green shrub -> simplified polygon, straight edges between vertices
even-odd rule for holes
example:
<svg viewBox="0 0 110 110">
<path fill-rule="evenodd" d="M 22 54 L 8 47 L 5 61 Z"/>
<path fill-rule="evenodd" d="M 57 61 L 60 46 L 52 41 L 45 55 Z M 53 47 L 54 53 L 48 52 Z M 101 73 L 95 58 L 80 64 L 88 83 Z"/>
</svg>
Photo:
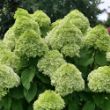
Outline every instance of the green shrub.
<svg viewBox="0 0 110 110">
<path fill-rule="evenodd" d="M 99 25 L 93 28 L 90 27 L 88 19 L 82 13 L 77 10 L 72 11 L 60 20 L 51 23 L 50 19 L 42 10 L 38 10 L 31 14 L 27 11 L 23 9 L 19 8 L 14 15 L 15 21 L 14 25 L 4 34 L 4 39 L 0 41 L 0 110 L 74 110 L 109 110 L 110 108 L 110 65 L 110 47 L 109 43 L 110 41 L 110 37 L 106 30 L 103 26 Z"/>
</svg>

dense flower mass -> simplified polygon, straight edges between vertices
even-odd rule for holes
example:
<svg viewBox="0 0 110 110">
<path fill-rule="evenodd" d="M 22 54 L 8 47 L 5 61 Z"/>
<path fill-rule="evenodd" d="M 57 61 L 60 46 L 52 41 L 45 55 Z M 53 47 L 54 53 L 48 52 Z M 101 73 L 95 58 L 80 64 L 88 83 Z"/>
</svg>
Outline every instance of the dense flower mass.
<svg viewBox="0 0 110 110">
<path fill-rule="evenodd" d="M 94 70 L 89 74 L 88 79 L 88 87 L 89 87 L 91 91 L 96 92 L 105 92 L 110 93 L 110 66 L 104 66 L 102 67 L 97 68 L 99 69 Z"/>
<path fill-rule="evenodd" d="M 39 10 L 35 12 L 34 12 L 32 16 L 35 21 L 39 24 L 40 28 L 48 28 L 51 23 L 51 20 L 50 19 L 43 11 Z"/>
<path fill-rule="evenodd" d="M 74 24 L 65 22 L 65 20 L 60 24 L 62 25 L 57 26 L 50 31 L 48 35 L 47 35 L 45 39 L 48 44 L 52 49 L 56 49 L 61 51 L 61 53 L 62 53 L 66 56 L 72 57 L 80 55 L 79 54 L 80 47 L 82 43 L 82 36 L 83 36 L 81 32 Z"/>
<path fill-rule="evenodd" d="M 84 16 L 82 12 L 81 14 L 81 12 L 77 10 L 74 10 L 70 12 L 70 13 L 66 15 L 64 19 L 68 21 L 66 22 L 69 22 L 73 24 L 78 28 L 80 29 L 83 34 L 86 33 L 87 30 L 90 26 L 89 22 L 87 18 L 87 17 Z"/>
<path fill-rule="evenodd" d="M 5 51 L 0 51 L 0 60 L 1 64 L 6 64 L 6 65 L 11 67 L 16 70 L 16 71 L 20 69 L 21 65 L 21 61 L 20 57 L 19 57 L 13 52 L 8 51 L 7 49 L 7 51 L 3 50 Z"/>
<path fill-rule="evenodd" d="M 101 51 L 110 51 L 110 36 L 109 36 L 105 27 L 101 25 L 97 25 L 97 26 L 90 30 L 87 34 L 84 39 L 85 46 L 92 47 Z"/>
<path fill-rule="evenodd" d="M 2 64 L 6 64 L 6 65 L 11 67 L 15 70 L 19 70 L 21 65 L 21 63 L 20 58 L 16 55 L 15 54 L 15 53 L 10 51 L 10 49 L 8 49 L 4 42 L 0 41 L 0 63 Z"/>
<path fill-rule="evenodd" d="M 6 47 L 7 48 L 12 51 L 14 49 L 16 40 L 14 30 L 13 32 L 13 27 L 10 27 L 12 28 L 8 28 L 10 29 L 5 33 L 3 41 Z"/>
<path fill-rule="evenodd" d="M 34 110 L 62 110 L 64 107 L 64 102 L 60 95 L 54 92 L 55 91 L 48 90 L 44 92 L 45 93 L 40 94 L 37 100 L 35 101 L 33 106 Z"/>
<path fill-rule="evenodd" d="M 18 8 L 14 15 L 14 18 L 17 19 L 23 17 L 23 16 L 31 18 L 31 17 L 27 10 L 20 8 Z"/>
<path fill-rule="evenodd" d="M 85 85 L 84 82 L 83 77 L 82 79 L 81 73 L 74 65 L 67 63 L 65 64 L 64 64 L 58 68 L 51 78 L 51 82 L 53 86 L 55 86 L 56 93 L 57 91 L 60 95 L 64 96 L 69 94 L 75 91 L 81 91 L 83 90 Z"/>
<path fill-rule="evenodd" d="M 50 18 L 42 11 L 40 10 L 35 11 L 32 15 L 32 18 L 38 23 L 41 30 L 41 32 L 43 35 L 44 37 L 46 34 L 46 33 L 49 29 L 51 22 Z"/>
<path fill-rule="evenodd" d="M 13 26 L 13 30 L 15 34 L 15 38 L 19 38 L 19 36 L 21 36 L 25 31 L 32 30 L 36 31 L 36 34 L 37 32 L 40 36 L 40 31 L 38 23 L 34 21 L 34 20 L 24 16 L 21 17 L 16 19 L 16 21 L 14 25 Z"/>
<path fill-rule="evenodd" d="M 65 63 L 65 59 L 64 61 L 63 56 L 59 51 L 55 50 L 50 50 L 52 51 L 48 51 L 44 56 L 45 57 L 42 57 L 39 61 L 37 65 L 39 69 L 39 70 L 43 72 L 43 74 L 47 75 L 51 77 L 53 74 L 53 72 L 55 72 L 57 68 L 61 66 L 61 65 Z"/>
<path fill-rule="evenodd" d="M 57 26 L 59 26 L 62 21 L 62 19 L 60 19 L 56 20 L 56 21 L 52 23 L 51 28 L 52 29 L 56 27 Z"/>
<path fill-rule="evenodd" d="M 22 10 L 20 9 L 18 9 L 16 13 L 19 14 L 15 16 L 19 16 L 17 17 L 16 18 L 15 24 L 6 32 L 6 33 L 4 37 L 4 40 L 3 41 L 9 49 L 13 50 L 15 47 L 15 45 L 20 36 L 26 31 L 28 30 L 32 30 L 36 31 L 36 34 L 37 32 L 40 36 L 40 31 L 38 23 L 33 20 L 34 19 L 27 17 L 29 16 L 26 16 L 22 15 L 26 13 L 22 13 Z M 20 16 L 18 15 L 20 14 Z"/>
<path fill-rule="evenodd" d="M 22 33 L 22 37 L 21 35 L 17 42 L 15 48 L 15 53 L 19 56 L 25 56 L 29 58 L 30 57 L 43 56 L 41 55 L 45 54 L 46 51 L 48 51 L 48 47 L 45 42 L 44 39 L 40 38 L 39 34 L 37 33 L 33 30 L 27 30 L 29 31 L 25 31 L 23 35 Z"/>
<path fill-rule="evenodd" d="M 0 98 L 2 98 L 8 91 L 7 90 L 11 88 L 16 87 L 19 85 L 20 81 L 20 79 L 18 75 L 14 72 L 12 68 L 3 64 L 0 64 Z"/>
<path fill-rule="evenodd" d="M 110 93 L 110 66 L 104 66 L 110 64 L 110 37 L 107 32 L 105 28 L 101 25 L 91 28 L 88 20 L 82 13 L 77 10 L 72 11 L 63 18 L 56 21 L 52 23 L 49 17 L 42 11 L 38 10 L 31 14 L 26 10 L 18 8 L 14 16 L 15 22 L 13 26 L 5 33 L 3 40 L 0 40 L 0 110 L 20 109 L 21 110 L 31 110 L 33 105 L 33 110 L 67 110 L 80 109 L 79 107 L 84 110 L 92 107 L 94 109 L 95 105 L 97 109 L 97 97 L 94 97 L 95 92 L 101 92 L 105 97 L 107 92 Z M 105 103 L 105 98 L 103 99 L 101 96 L 101 103 L 104 102 L 104 105 L 110 103 L 106 100 L 107 103 Z M 91 107 L 91 100 L 94 101 Z M 34 100 L 37 96 L 38 98 L 36 101 Z M 103 67 L 99 67 L 100 65 L 104 65 Z M 13 88 L 18 86 L 19 84 L 19 88 Z M 106 58 L 104 57 L 106 52 Z M 11 106 L 8 109 L 7 106 Z M 19 83 L 21 79 L 21 84 Z M 25 105 L 28 103 L 27 107 Z M 106 110 L 101 108 L 99 109 Z"/>
</svg>

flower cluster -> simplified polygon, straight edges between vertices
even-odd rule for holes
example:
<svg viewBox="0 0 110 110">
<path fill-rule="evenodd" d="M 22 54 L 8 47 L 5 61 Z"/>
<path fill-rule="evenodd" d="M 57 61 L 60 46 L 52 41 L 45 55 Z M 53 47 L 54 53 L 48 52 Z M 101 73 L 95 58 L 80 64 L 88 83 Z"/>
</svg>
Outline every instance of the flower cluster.
<svg viewBox="0 0 110 110">
<path fill-rule="evenodd" d="M 47 75 L 51 77 L 56 70 L 58 68 L 63 64 L 65 63 L 65 59 L 64 61 L 63 56 L 59 51 L 55 50 L 50 50 L 52 51 L 48 51 L 44 56 L 44 57 L 41 58 L 38 63 L 37 66 L 39 69 L 39 70 L 43 72 L 43 74 Z"/>
<path fill-rule="evenodd" d="M 61 25 L 57 26 L 51 30 L 48 34 L 45 39 L 48 44 L 52 49 L 56 49 L 60 51 L 62 51 L 60 52 L 66 56 L 72 57 L 80 55 L 79 54 L 80 47 L 82 43 L 82 36 L 83 36 L 81 32 L 75 25 L 71 23 L 65 22 L 65 20 L 63 20 Z"/>
<path fill-rule="evenodd" d="M 60 25 L 62 21 L 62 19 L 60 19 L 56 20 L 56 21 L 52 23 L 51 28 L 51 29 L 55 28 L 55 27 Z"/>
<path fill-rule="evenodd" d="M 48 47 L 45 42 L 44 39 L 42 39 L 39 35 L 39 34 L 32 30 L 27 30 L 29 31 L 25 31 L 20 37 L 17 41 L 17 42 L 15 46 L 15 50 L 14 50 L 17 55 L 23 57 L 21 56 L 26 56 L 27 58 L 32 57 L 40 56 L 44 55 L 47 50 L 48 52 Z"/>
<path fill-rule="evenodd" d="M 62 110 L 64 107 L 64 102 L 60 95 L 56 93 L 55 92 L 50 90 L 46 90 L 45 92 L 39 95 L 38 100 L 35 101 L 33 106 L 34 110 Z"/>
<path fill-rule="evenodd" d="M 15 87 L 17 87 L 19 85 L 20 81 L 20 79 L 18 75 L 14 72 L 12 68 L 3 64 L 0 64 L 0 99 L 5 95 L 7 94 L 8 90 L 9 89 Z"/>
<path fill-rule="evenodd" d="M 14 50 L 16 40 L 15 35 L 13 29 L 13 27 L 10 27 L 12 28 L 8 28 L 10 29 L 5 33 L 3 41 L 6 47 L 7 48 L 12 51 L 13 50 Z"/>
<path fill-rule="evenodd" d="M 5 45 L 5 43 L 1 41 L 0 44 L 0 63 L 2 64 L 6 64 L 6 65 L 11 67 L 15 70 L 17 70 L 15 71 L 19 70 L 22 64 L 21 65 L 21 61 L 20 57 L 18 57 L 15 53 L 10 51 Z"/>
<path fill-rule="evenodd" d="M 88 76 L 88 87 L 89 87 L 91 91 L 96 92 L 105 92 L 110 93 L 110 66 L 102 66 L 104 67 L 99 67 L 99 68 L 92 71 Z"/>
<path fill-rule="evenodd" d="M 86 32 L 90 26 L 89 22 L 87 17 L 84 16 L 84 14 L 77 10 L 75 10 L 71 11 L 68 15 L 67 13 L 67 17 L 66 15 L 64 19 L 68 20 L 67 21 L 67 22 L 71 22 L 73 24 L 78 28 L 80 29 L 83 34 L 86 33 Z"/>
<path fill-rule="evenodd" d="M 42 36 L 44 37 L 49 30 L 51 24 L 51 20 L 50 19 L 43 11 L 39 10 L 36 11 L 31 15 L 34 20 L 38 23 L 41 31 Z"/>
<path fill-rule="evenodd" d="M 28 12 L 27 10 L 20 8 L 18 8 L 15 13 L 14 15 L 14 19 L 18 19 L 24 16 L 27 17 L 31 18 L 31 16 Z"/>
<path fill-rule="evenodd" d="M 80 91 L 84 90 L 85 86 L 85 84 L 83 78 L 82 79 L 81 72 L 72 64 L 67 63 L 65 64 L 64 64 L 57 69 L 51 78 L 51 82 L 54 87 L 55 85 L 55 89 L 57 93 L 58 92 L 60 95 L 64 96 L 69 94 L 75 91 Z"/>
<path fill-rule="evenodd" d="M 42 12 L 42 11 L 38 11 L 32 14 L 29 14 L 26 10 L 20 8 L 18 8 L 18 10 L 16 12 L 14 17 L 16 20 L 13 26 L 7 31 L 4 37 L 4 40 L 3 40 L 7 47 L 12 50 L 14 50 L 14 48 L 17 48 L 15 47 L 16 43 L 18 43 L 20 41 L 20 39 L 22 39 L 22 36 L 24 37 L 26 35 L 27 32 L 26 31 L 30 31 L 32 30 L 35 31 L 35 32 L 32 33 L 35 33 L 36 32 L 36 35 L 34 35 L 34 37 L 37 36 L 37 39 L 35 39 L 40 41 L 37 41 L 37 44 L 38 42 L 40 43 L 38 45 L 40 45 L 41 47 L 40 48 L 39 47 L 37 48 L 38 49 L 38 52 L 41 52 L 41 50 L 43 50 L 42 47 L 44 48 L 44 45 L 46 46 L 47 49 L 46 43 L 44 44 L 44 39 L 41 38 L 41 32 L 42 30 L 41 29 L 41 27 L 44 28 L 43 26 L 44 26 L 44 22 L 45 22 L 45 28 L 48 28 L 46 26 L 49 25 L 49 23 L 50 21 L 45 19 L 49 19 L 49 18 L 47 18 L 47 16 L 46 16 L 47 15 Z M 39 18 L 40 15 L 42 18 L 44 18 L 42 21 L 41 18 L 39 19 L 38 21 L 36 19 Z M 29 37 L 29 36 L 32 32 L 30 32 L 30 34 L 29 34 L 29 32 L 28 33 L 29 34 L 28 37 Z M 31 39 L 32 34 L 30 37 L 30 39 Z M 29 50 L 27 45 L 27 49 Z M 44 15 L 45 15 L 45 18 L 44 18 Z M 38 36 L 39 36 L 39 39 L 38 39 Z M 23 40 L 26 40 L 26 39 L 23 39 Z M 38 53 L 38 54 L 41 54 L 41 53 Z M 47 23 L 47 21 L 49 22 Z M 38 15 L 38 17 L 37 16 Z M 41 25 L 41 24 L 43 24 Z M 30 40 L 28 39 L 28 40 Z M 25 47 L 25 45 L 24 46 Z M 46 50 L 48 50 L 46 49 Z M 39 20 L 40 20 L 40 21 Z M 47 24 L 46 24 L 47 23 Z M 48 26 L 49 27 L 49 26 Z M 40 40 L 39 39 L 40 39 Z M 27 42 L 27 41 L 26 42 Z M 28 41 L 29 42 L 29 41 Z M 30 44 L 31 44 L 31 43 Z M 43 46 L 42 46 L 43 45 Z M 41 49 L 41 50 L 40 49 Z M 27 53 L 28 54 L 28 53 Z M 36 55 L 37 56 L 37 55 Z M 33 57 L 33 56 L 32 57 Z"/>
<path fill-rule="evenodd" d="M 84 39 L 84 42 L 85 46 L 92 47 L 95 49 L 97 49 L 101 51 L 110 51 L 110 37 L 108 33 L 107 32 L 107 31 L 104 26 L 100 25 L 98 25 L 89 31 L 88 32 Z"/>
</svg>

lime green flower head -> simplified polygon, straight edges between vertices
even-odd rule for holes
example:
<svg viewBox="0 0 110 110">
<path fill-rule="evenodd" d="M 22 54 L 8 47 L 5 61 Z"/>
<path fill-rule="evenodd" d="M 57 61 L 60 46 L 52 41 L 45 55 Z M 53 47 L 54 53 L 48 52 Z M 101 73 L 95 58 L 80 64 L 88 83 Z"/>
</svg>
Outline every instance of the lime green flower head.
<svg viewBox="0 0 110 110">
<path fill-rule="evenodd" d="M 99 68 L 92 71 L 88 76 L 88 86 L 92 92 L 105 92 L 110 93 L 110 67 L 108 66 L 102 66 L 104 67 L 99 67 Z"/>
<path fill-rule="evenodd" d="M 15 46 L 15 42 L 16 40 L 15 35 L 13 29 L 13 27 L 9 28 L 9 30 L 5 33 L 4 37 L 3 42 L 5 44 L 6 48 L 7 48 L 12 51 L 13 50 Z"/>
<path fill-rule="evenodd" d="M 29 57 L 33 57 L 40 56 L 44 55 L 47 50 L 48 52 L 48 47 L 45 42 L 44 39 L 43 39 L 39 36 L 40 35 L 36 33 L 36 32 L 32 30 L 28 30 L 24 32 L 25 33 L 21 35 L 16 44 L 15 48 L 15 52 L 18 56 L 22 57 L 25 56 L 29 58 Z"/>
<path fill-rule="evenodd" d="M 61 51 L 61 53 L 65 55 L 66 56 L 72 57 L 80 55 L 79 54 L 80 49 L 82 42 L 82 36 L 83 36 L 80 30 L 74 25 L 70 23 L 68 23 L 64 20 L 61 24 L 62 25 L 57 26 L 51 30 L 48 34 L 45 39 L 49 46 L 53 49 L 55 49 Z"/>
<path fill-rule="evenodd" d="M 43 74 L 47 75 L 51 77 L 53 75 L 53 71 L 54 73 L 58 67 L 65 63 L 65 59 L 64 61 L 63 56 L 59 51 L 55 50 L 50 50 L 52 51 L 48 51 L 44 56 L 45 57 L 42 57 L 39 61 L 37 65 L 39 69 L 39 70 L 43 72 Z"/>
<path fill-rule="evenodd" d="M 78 28 L 80 29 L 83 34 L 86 33 L 86 32 L 90 25 L 87 17 L 84 16 L 84 14 L 77 10 L 74 10 L 72 11 L 63 18 L 68 20 L 67 21 L 67 22 L 71 22 L 73 24 Z"/>
<path fill-rule="evenodd" d="M 41 34 L 40 31 L 38 23 L 33 20 L 30 18 L 23 16 L 21 17 L 16 19 L 15 23 L 6 33 L 4 37 L 3 41 L 7 47 L 8 48 L 11 50 L 14 50 L 15 46 L 16 43 L 19 38 L 24 32 L 28 30 L 32 30 L 36 31 L 37 34 L 38 32 L 39 36 Z"/>
<path fill-rule="evenodd" d="M 39 95 L 38 99 L 34 102 L 33 107 L 34 110 L 62 110 L 64 107 L 65 106 L 64 101 L 59 94 L 55 93 L 55 92 L 50 90 L 46 90 L 45 92 Z"/>
<path fill-rule="evenodd" d="M 20 80 L 19 76 L 15 73 L 11 67 L 1 64 L 0 65 L 0 86 L 2 86 L 6 88 L 18 87 L 17 86 L 19 85 L 20 81 Z"/>
<path fill-rule="evenodd" d="M 51 78 L 51 83 L 54 87 L 55 85 L 55 89 L 57 93 L 58 92 L 60 95 L 64 96 L 76 91 L 81 91 L 85 88 L 85 84 L 83 79 L 81 75 L 81 73 L 74 65 L 67 63 L 68 64 L 64 64 L 57 69 Z"/>
<path fill-rule="evenodd" d="M 6 65 L 11 67 L 15 70 L 13 71 L 17 71 L 18 72 L 22 67 L 27 66 L 27 64 L 26 66 L 27 60 L 24 58 L 22 58 L 16 55 L 15 52 L 10 51 L 10 49 L 8 49 L 4 42 L 1 40 L 0 43 L 0 63 L 2 64 L 6 64 Z"/>
<path fill-rule="evenodd" d="M 15 70 L 16 70 L 16 71 L 20 69 L 21 65 L 20 58 L 16 55 L 14 54 L 16 53 L 6 50 L 8 51 L 3 50 L 5 51 L 0 51 L 0 60 L 1 64 L 5 64 L 11 67 Z"/>
<path fill-rule="evenodd" d="M 19 76 L 15 73 L 11 67 L 1 64 L 0 65 L 0 97 L 4 96 L 8 91 L 7 90 L 11 88 L 16 87 L 19 85 L 20 81 L 20 80 Z"/>
<path fill-rule="evenodd" d="M 51 22 L 50 18 L 45 14 L 47 13 L 42 12 L 44 11 L 38 10 L 36 11 L 32 14 L 32 18 L 38 23 L 41 30 L 42 34 L 44 34 L 45 37 L 46 33 L 49 29 Z"/>
<path fill-rule="evenodd" d="M 38 23 L 34 21 L 34 20 L 24 16 L 25 17 L 23 17 L 16 19 L 16 21 L 14 25 L 13 26 L 13 30 L 16 38 L 18 39 L 20 35 L 21 36 L 25 31 L 29 30 L 33 30 L 37 32 L 35 33 L 38 33 L 40 36 L 40 31 Z"/>
<path fill-rule="evenodd" d="M 1 41 L 0 39 L 0 52 L 6 50 L 6 51 L 10 49 L 7 49 L 5 44 L 2 39 Z"/>
<path fill-rule="evenodd" d="M 97 26 L 90 30 L 87 34 L 84 39 L 84 43 L 86 47 L 87 46 L 91 48 L 92 47 L 101 51 L 110 51 L 110 36 L 109 36 L 107 31 L 105 27 L 101 25 L 97 25 Z"/>
<path fill-rule="evenodd" d="M 16 42 L 19 38 L 25 31 L 29 30 L 33 29 L 32 30 L 36 31 L 37 34 L 38 32 L 39 36 L 41 34 L 40 31 L 38 23 L 34 21 L 31 17 L 31 15 L 29 18 L 29 15 L 27 11 L 23 9 L 19 8 L 18 9 L 16 12 L 14 18 L 15 16 L 16 20 L 14 24 L 6 33 L 4 37 L 3 41 L 7 47 L 8 48 L 12 50 L 16 47 L 15 46 Z"/>
<path fill-rule="evenodd" d="M 27 10 L 20 8 L 18 8 L 15 13 L 14 18 L 17 19 L 23 16 L 25 16 L 31 18 L 31 16 L 28 12 Z"/>
<path fill-rule="evenodd" d="M 56 27 L 57 26 L 59 26 L 63 19 L 60 19 L 56 20 L 56 21 L 52 23 L 51 28 L 52 29 Z"/>
<path fill-rule="evenodd" d="M 40 10 L 35 11 L 32 15 L 33 19 L 37 22 L 38 22 L 38 23 L 41 29 L 42 28 L 48 28 L 51 23 L 51 21 L 49 17 L 42 11 Z"/>
</svg>

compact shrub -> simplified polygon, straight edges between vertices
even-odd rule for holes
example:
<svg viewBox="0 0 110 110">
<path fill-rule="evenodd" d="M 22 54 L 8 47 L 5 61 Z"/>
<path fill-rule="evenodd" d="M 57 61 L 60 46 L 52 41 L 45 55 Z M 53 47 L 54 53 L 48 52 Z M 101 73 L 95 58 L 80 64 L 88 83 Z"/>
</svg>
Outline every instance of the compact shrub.
<svg viewBox="0 0 110 110">
<path fill-rule="evenodd" d="M 72 11 L 63 18 L 56 21 L 52 23 L 49 17 L 42 11 L 38 10 L 31 14 L 26 10 L 18 8 L 14 16 L 15 22 L 11 28 L 4 34 L 4 39 L 0 41 L 0 110 L 109 110 L 110 108 L 110 65 L 110 37 L 107 32 L 104 26 L 98 25 L 95 27 L 91 28 L 88 20 L 85 15 L 77 10 Z"/>
</svg>

